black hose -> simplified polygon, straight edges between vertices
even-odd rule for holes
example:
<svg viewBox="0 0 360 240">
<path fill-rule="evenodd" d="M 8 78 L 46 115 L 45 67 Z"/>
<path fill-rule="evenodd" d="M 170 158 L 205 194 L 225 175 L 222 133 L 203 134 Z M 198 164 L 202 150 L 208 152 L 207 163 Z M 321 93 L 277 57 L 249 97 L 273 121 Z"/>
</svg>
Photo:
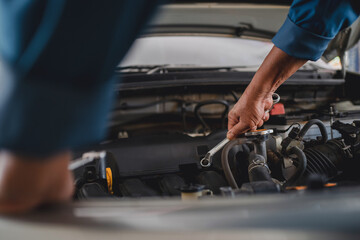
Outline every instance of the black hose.
<svg viewBox="0 0 360 240">
<path fill-rule="evenodd" d="M 276 132 L 279 133 L 285 133 L 289 131 L 294 125 L 297 125 L 300 130 L 301 126 L 300 123 L 296 122 L 294 123 L 292 123 L 288 128 L 284 130 L 280 130 L 276 129 Z"/>
<path fill-rule="evenodd" d="M 294 185 L 304 174 L 307 167 L 307 159 L 305 153 L 299 148 L 295 146 L 291 148 L 289 153 L 291 154 L 295 154 L 297 157 L 299 161 L 299 163 L 296 169 L 296 171 L 293 175 L 284 185 L 284 187 Z"/>
<path fill-rule="evenodd" d="M 161 100 L 152 102 L 146 104 L 134 105 L 128 105 L 125 103 L 124 103 L 118 107 L 116 107 L 112 110 L 133 110 L 146 108 L 160 104 L 171 102 L 177 103 L 180 104 L 184 104 L 185 102 L 184 100 L 178 99 L 163 99 L 165 100 Z"/>
<path fill-rule="evenodd" d="M 240 145 L 245 143 L 246 141 L 242 139 L 236 139 L 231 141 L 223 147 L 221 158 L 222 166 L 226 179 L 230 186 L 234 189 L 239 189 L 236 180 L 235 180 L 230 167 L 228 158 L 229 152 L 235 145 Z"/>
<path fill-rule="evenodd" d="M 223 128 L 226 126 L 224 126 L 225 122 L 225 119 L 230 107 L 227 101 L 223 100 L 207 100 L 209 101 L 204 101 L 197 104 L 194 110 L 195 115 L 199 121 L 200 121 L 203 126 L 204 130 L 209 130 L 209 127 L 204 120 L 200 114 L 199 111 L 200 108 L 206 105 L 215 104 L 220 104 L 225 106 L 225 108 L 221 116 Z"/>
<path fill-rule="evenodd" d="M 263 155 L 257 154 L 255 152 L 251 152 L 249 156 L 249 164 L 248 169 L 249 181 L 252 182 L 264 181 L 273 182 L 270 174 L 270 170 Z"/>
<path fill-rule="evenodd" d="M 317 125 L 318 126 L 321 133 L 322 139 L 321 138 L 321 143 L 324 144 L 326 143 L 328 139 L 328 135 L 326 127 L 323 122 L 317 119 L 313 119 L 309 121 L 308 121 L 301 130 L 298 135 L 298 136 L 301 140 L 307 132 L 313 125 Z"/>
</svg>

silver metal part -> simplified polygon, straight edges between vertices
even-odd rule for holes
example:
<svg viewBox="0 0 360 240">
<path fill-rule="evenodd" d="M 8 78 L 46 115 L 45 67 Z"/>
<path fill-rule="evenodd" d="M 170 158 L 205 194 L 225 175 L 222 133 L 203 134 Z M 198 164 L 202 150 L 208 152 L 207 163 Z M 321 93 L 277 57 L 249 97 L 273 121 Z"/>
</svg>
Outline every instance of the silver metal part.
<svg viewBox="0 0 360 240">
<path fill-rule="evenodd" d="M 304 150 L 305 147 L 303 141 L 297 140 L 292 140 L 288 146 L 287 145 L 286 151 L 290 151 L 290 149 L 294 147 L 298 147 L 299 149 Z"/>
<path fill-rule="evenodd" d="M 227 138 L 226 138 L 219 143 L 207 153 L 203 159 L 201 159 L 200 164 L 203 167 L 210 167 L 212 163 L 212 157 L 227 144 L 230 140 Z"/>
<path fill-rule="evenodd" d="M 267 161 L 266 141 L 268 140 L 268 135 L 274 132 L 273 131 L 272 129 L 264 129 L 262 130 L 258 130 L 250 132 L 245 133 L 245 137 L 246 137 L 253 143 L 254 147 L 254 152 L 264 157 L 265 161 Z"/>
<path fill-rule="evenodd" d="M 275 147 L 276 151 L 281 152 L 282 146 L 281 147 L 281 143 L 283 139 L 284 138 L 280 135 L 278 135 L 274 136 L 273 134 L 272 138 L 273 138 L 275 143 Z"/>
<path fill-rule="evenodd" d="M 289 168 L 293 166 L 293 160 L 289 157 L 284 157 L 284 162 L 283 166 L 285 169 Z"/>
<path fill-rule="evenodd" d="M 96 159 L 98 159 L 105 158 L 106 154 L 106 152 L 104 151 L 98 152 L 92 151 L 94 152 L 88 152 L 83 154 L 81 158 L 74 160 L 69 164 L 68 168 L 71 172 L 72 171 L 93 161 Z"/>
<path fill-rule="evenodd" d="M 272 97 L 273 99 L 273 103 L 270 109 L 266 110 L 265 113 L 269 113 L 273 108 L 275 104 L 279 103 L 281 98 L 280 99 L 280 95 L 276 93 L 273 93 Z"/>
<path fill-rule="evenodd" d="M 273 130 L 271 129 L 262 129 L 264 130 L 259 130 L 248 132 L 245 133 L 246 138 L 247 137 L 256 136 L 265 135 L 273 133 Z"/>
<path fill-rule="evenodd" d="M 210 153 L 207 153 L 203 159 L 201 159 L 200 164 L 202 167 L 210 167 L 212 162 L 212 155 L 211 157 Z"/>
</svg>

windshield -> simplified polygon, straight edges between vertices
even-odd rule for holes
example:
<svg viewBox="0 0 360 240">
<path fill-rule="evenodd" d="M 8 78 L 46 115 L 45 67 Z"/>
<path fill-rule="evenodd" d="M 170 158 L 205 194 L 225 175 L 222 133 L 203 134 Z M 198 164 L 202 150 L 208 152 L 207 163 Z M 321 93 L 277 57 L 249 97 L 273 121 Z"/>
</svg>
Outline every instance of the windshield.
<svg viewBox="0 0 360 240">
<path fill-rule="evenodd" d="M 126 56 L 118 67 L 141 66 L 175 66 L 192 67 L 196 66 L 207 67 L 238 67 L 251 68 L 256 70 L 260 65 L 274 44 L 269 41 L 263 41 L 257 40 L 225 37 L 203 36 L 155 36 L 151 37 L 145 37 L 137 39 Z M 301 69 L 310 67 L 310 65 L 322 68 L 333 69 L 330 65 L 319 59 L 317 62 L 310 62 Z"/>
<path fill-rule="evenodd" d="M 247 66 L 252 67 L 260 65 L 266 55 L 270 50 L 272 46 L 272 42 L 266 42 L 253 40 L 234 38 L 195 36 L 161 36 L 159 37 L 149 37 L 137 39 L 127 55 L 120 65 L 122 67 L 138 65 L 190 65 L 211 67 L 224 66 Z"/>
</svg>

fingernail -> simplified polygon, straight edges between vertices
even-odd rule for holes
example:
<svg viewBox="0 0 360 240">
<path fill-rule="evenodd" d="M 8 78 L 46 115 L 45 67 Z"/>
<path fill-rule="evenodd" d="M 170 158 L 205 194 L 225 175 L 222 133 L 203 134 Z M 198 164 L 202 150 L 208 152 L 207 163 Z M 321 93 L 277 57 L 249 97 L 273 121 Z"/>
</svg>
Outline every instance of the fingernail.
<svg viewBox="0 0 360 240">
<path fill-rule="evenodd" d="M 229 139 L 233 139 L 235 135 L 231 132 L 228 132 L 227 135 L 228 140 Z"/>
</svg>

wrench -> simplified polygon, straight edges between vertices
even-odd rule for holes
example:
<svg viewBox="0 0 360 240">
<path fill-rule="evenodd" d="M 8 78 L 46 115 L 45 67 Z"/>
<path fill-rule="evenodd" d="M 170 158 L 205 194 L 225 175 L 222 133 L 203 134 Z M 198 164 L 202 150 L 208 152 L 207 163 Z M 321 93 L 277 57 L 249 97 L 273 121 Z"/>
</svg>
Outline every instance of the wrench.
<svg viewBox="0 0 360 240">
<path fill-rule="evenodd" d="M 219 143 L 206 154 L 204 158 L 201 159 L 200 164 L 203 167 L 210 167 L 212 163 L 212 157 L 227 144 L 230 140 L 227 138 L 226 138 Z M 272 109 L 275 104 L 280 102 L 280 95 L 276 93 L 273 93 L 272 97 L 273 99 L 273 103 L 270 109 L 266 110 L 265 113 L 269 113 Z"/>
<path fill-rule="evenodd" d="M 266 110 L 265 113 L 268 113 L 273 109 L 274 105 L 280 102 L 280 95 L 276 93 L 273 93 L 272 97 L 273 99 L 273 103 L 270 109 Z"/>
<path fill-rule="evenodd" d="M 215 153 L 216 153 L 226 145 L 230 140 L 227 138 L 226 138 L 219 143 L 207 153 L 203 159 L 201 159 L 200 164 L 203 167 L 210 167 L 212 163 L 212 158 Z"/>
<path fill-rule="evenodd" d="M 104 158 L 105 158 L 106 154 L 105 150 L 100 152 L 90 152 L 84 153 L 82 157 L 78 159 L 74 160 L 69 164 L 68 168 L 71 172 L 72 171 L 91 162 L 92 162 L 97 159 Z"/>
</svg>

